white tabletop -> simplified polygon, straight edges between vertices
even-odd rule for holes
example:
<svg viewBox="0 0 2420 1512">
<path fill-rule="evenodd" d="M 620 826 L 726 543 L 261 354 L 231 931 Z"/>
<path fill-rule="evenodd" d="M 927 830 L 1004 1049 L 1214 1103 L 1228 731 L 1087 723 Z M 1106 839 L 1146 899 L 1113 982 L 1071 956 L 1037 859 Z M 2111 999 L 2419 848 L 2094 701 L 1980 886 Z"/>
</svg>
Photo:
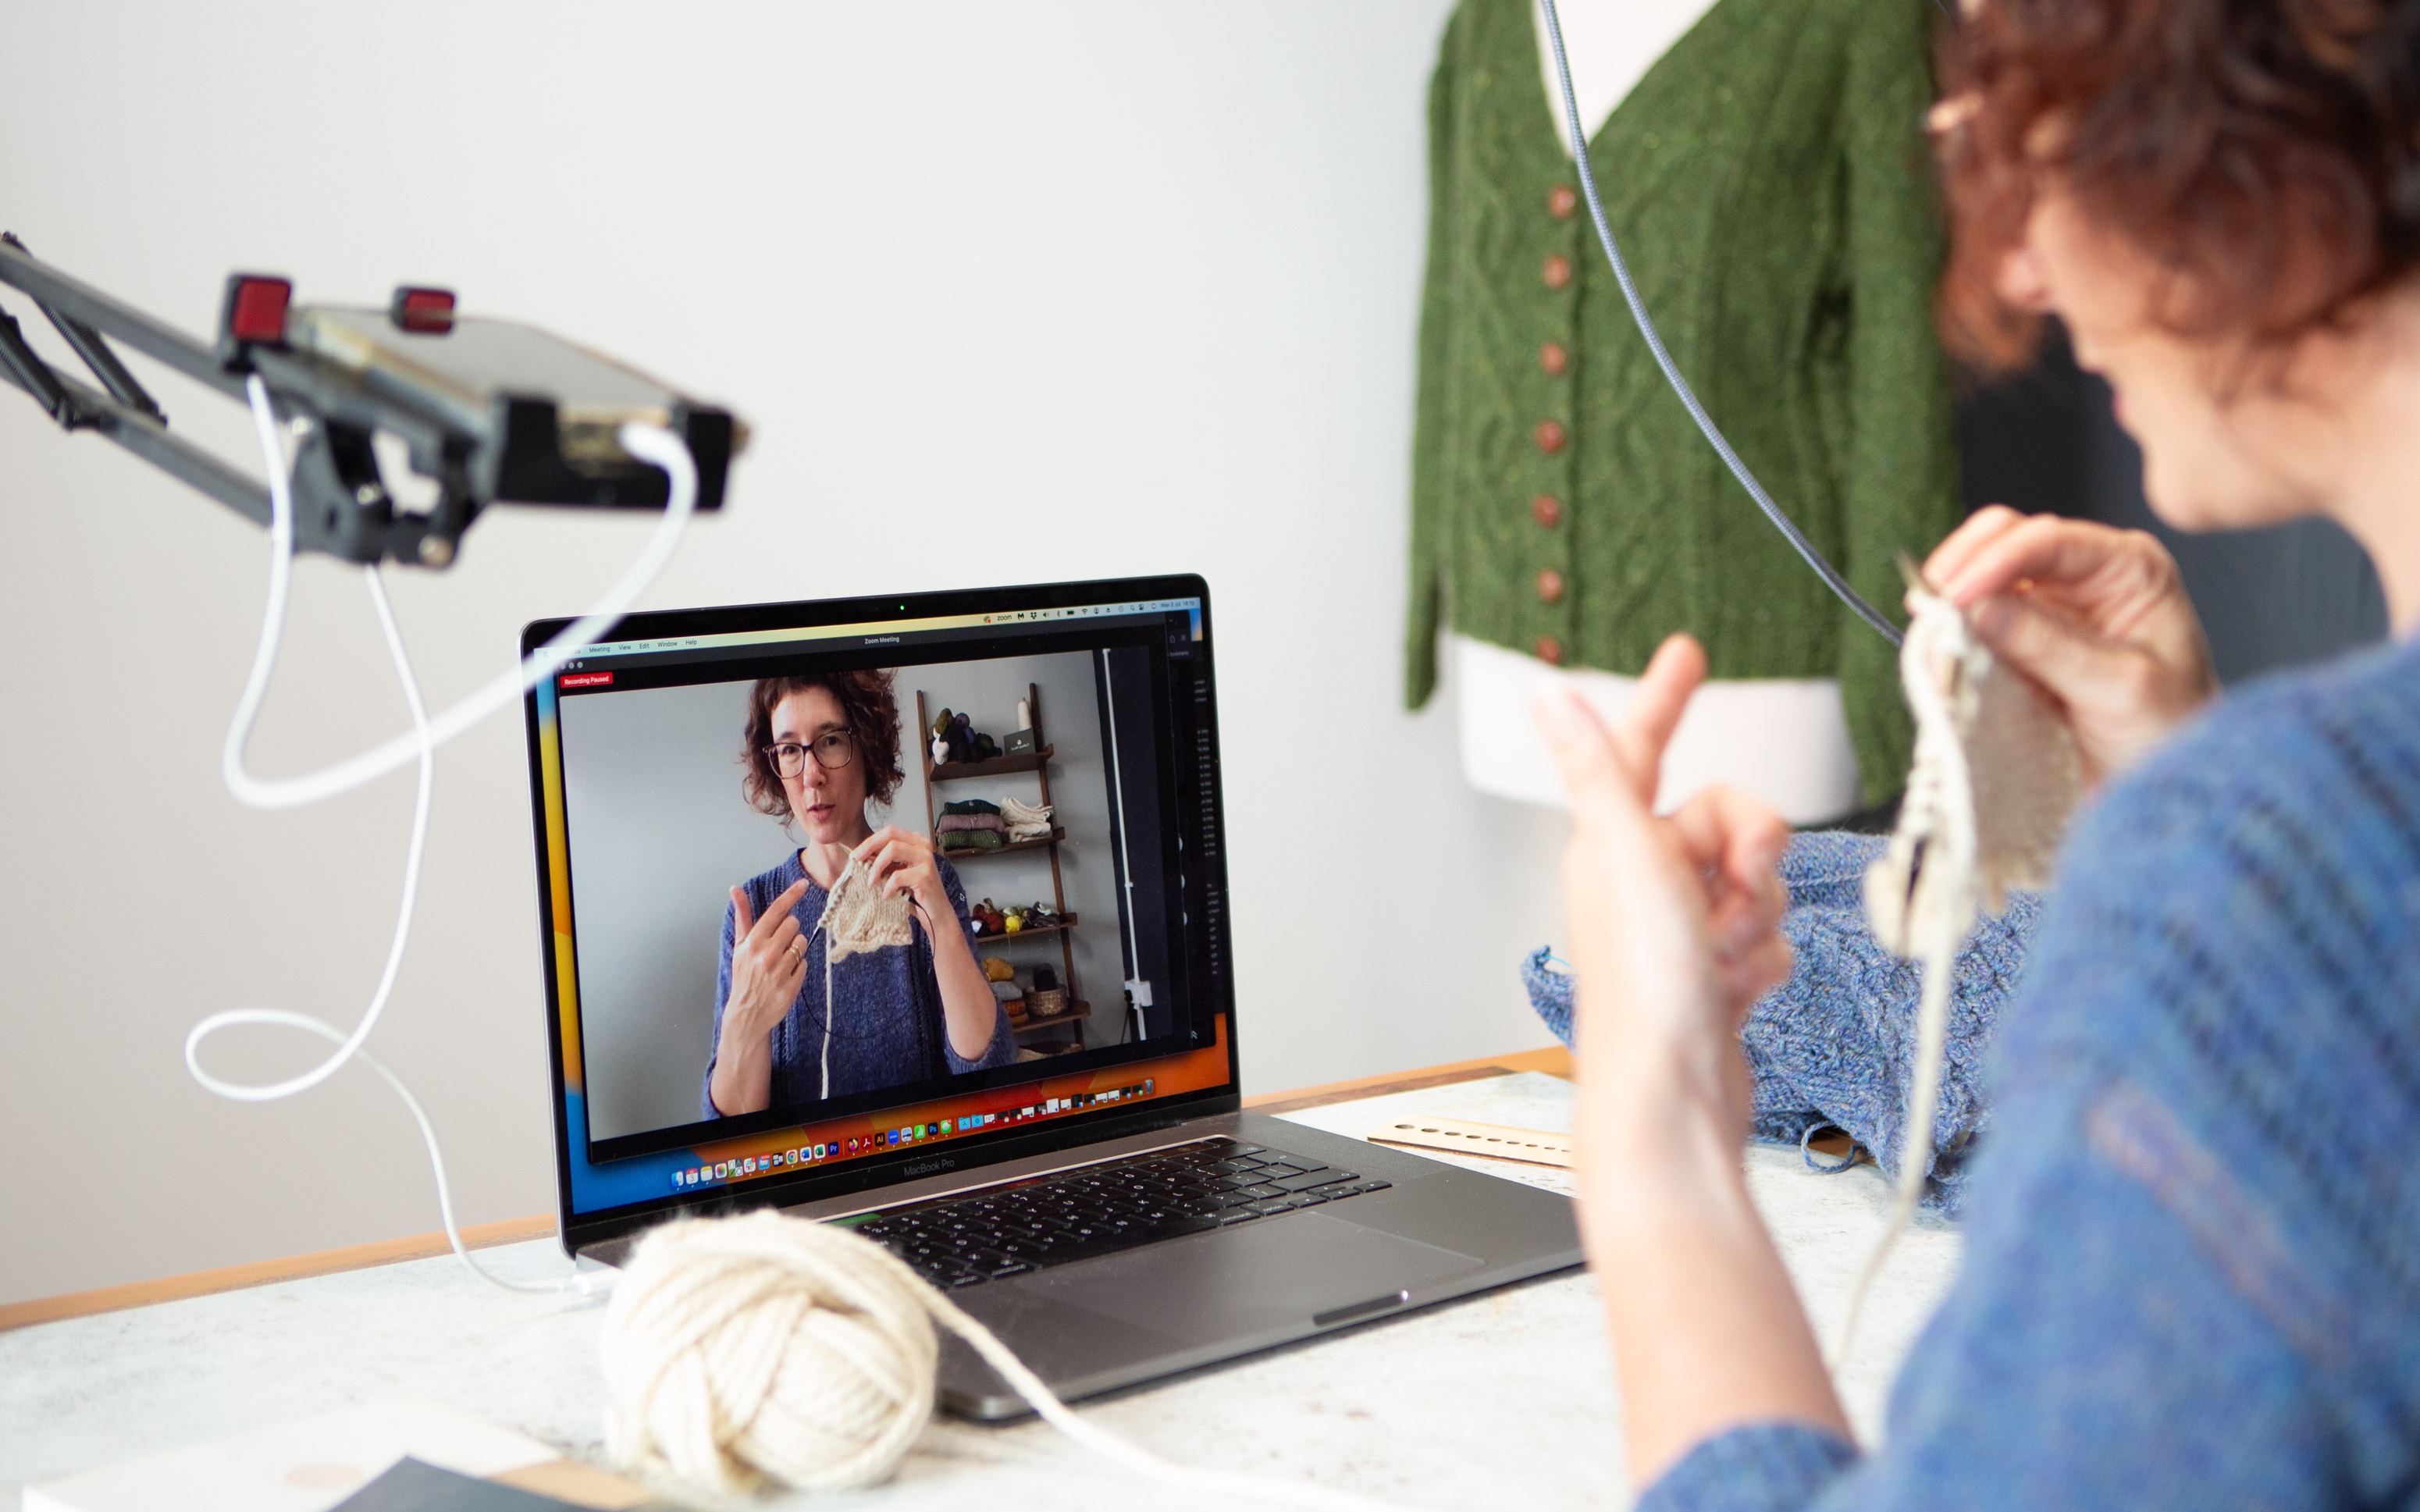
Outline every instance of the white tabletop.
<svg viewBox="0 0 2420 1512">
<path fill-rule="evenodd" d="M 0 1489 L 13 1489 L 198 1441 L 396 1396 L 435 1399 L 593 1461 L 599 1458 L 598 1306 L 513 1296 L 482 1286 L 448 1256 L 0 1333 Z M 1105 1426 L 1172 1459 L 1310 1480 L 1419 1508 L 1604 1507 L 1626 1504 L 1616 1399 L 1593 1276 L 1575 1272 L 1276 1351 L 1084 1409 Z M 814 1507 L 960 1510 L 977 1491 L 991 1504 L 1085 1505 L 1093 1493 L 1173 1507 L 1189 1504 L 1079 1451 L 1039 1423 L 990 1429 L 938 1419 L 892 1483 L 869 1492 L 812 1498 Z M 1747 1154 L 1751 1187 L 1819 1326 L 1828 1336 L 1887 1204 L 1872 1166 L 1832 1178 L 1807 1171 L 1795 1150 L 1755 1147 Z M 1876 1434 L 1888 1379 L 1955 1271 L 1960 1240 L 1952 1228 L 1926 1223 L 1903 1239 L 1879 1286 L 1841 1388 L 1861 1435 Z M 1296 1111 L 1290 1119 L 1354 1137 L 1410 1112 L 1567 1132 L 1571 1088 L 1558 1078 L 1527 1072 Z M 560 1273 L 566 1262 L 548 1240 L 482 1252 L 502 1273 L 528 1277 Z M 1568 1192 L 1565 1172 L 1474 1158 L 1435 1157 Z"/>
</svg>

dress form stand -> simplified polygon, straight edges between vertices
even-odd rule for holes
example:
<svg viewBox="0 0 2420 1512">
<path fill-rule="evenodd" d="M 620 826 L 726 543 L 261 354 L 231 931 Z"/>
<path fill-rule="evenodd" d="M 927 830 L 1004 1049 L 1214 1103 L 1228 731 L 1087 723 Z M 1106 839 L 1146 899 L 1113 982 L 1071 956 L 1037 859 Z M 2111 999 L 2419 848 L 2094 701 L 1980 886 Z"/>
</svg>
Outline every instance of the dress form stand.
<svg viewBox="0 0 2420 1512">
<path fill-rule="evenodd" d="M 1859 772 L 1835 679 L 1744 679 L 1708 682 L 1696 695 L 1665 756 L 1656 807 L 1669 810 L 1707 785 L 1724 783 L 1755 795 L 1793 824 L 1810 824 L 1840 817 L 1860 808 Z M 1636 687 L 1636 679 L 1587 669 L 1561 670 L 1514 651 L 1453 634 L 1450 675 L 1457 693 L 1465 778 L 1477 789 L 1496 795 L 1559 806 L 1565 802 L 1559 773 L 1529 711 L 1537 694 L 1558 686 L 1573 688 L 1608 718 L 1624 707 Z M 1578 108 L 1592 133 L 1662 54 L 1711 9 L 1714 0 L 1557 0 Z M 1541 12 L 1535 13 L 1543 80 L 1564 150 L 1569 153 L 1568 123 Z"/>
</svg>

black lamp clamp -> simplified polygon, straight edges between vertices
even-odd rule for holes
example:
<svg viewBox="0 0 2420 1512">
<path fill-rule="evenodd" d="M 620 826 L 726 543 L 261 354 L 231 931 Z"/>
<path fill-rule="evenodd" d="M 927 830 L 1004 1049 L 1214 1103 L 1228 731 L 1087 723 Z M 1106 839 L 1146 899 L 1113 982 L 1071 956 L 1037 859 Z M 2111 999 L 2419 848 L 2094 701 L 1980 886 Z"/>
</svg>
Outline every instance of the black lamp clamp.
<svg viewBox="0 0 2420 1512">
<path fill-rule="evenodd" d="M 93 430 L 264 526 L 271 519 L 269 495 L 260 482 L 171 431 L 165 413 L 109 347 L 110 337 L 208 387 L 245 403 L 247 378 L 258 374 L 297 444 L 292 475 L 296 547 L 364 563 L 389 560 L 441 568 L 455 561 L 461 535 L 488 504 L 503 501 L 660 510 L 668 498 L 663 473 L 606 445 L 566 446 L 562 396 L 548 391 L 543 376 L 520 385 L 506 375 L 489 389 L 466 394 L 461 384 L 417 378 L 409 363 L 345 363 L 289 343 L 292 285 L 285 278 L 238 272 L 227 279 L 215 343 L 208 346 L 35 258 L 13 234 L 0 233 L 0 283 L 30 297 L 101 385 L 98 389 L 52 364 L 32 348 L 17 320 L 0 308 L 0 374 L 27 393 L 66 430 Z M 719 509 L 731 459 L 746 434 L 727 410 L 665 393 L 661 418 L 687 440 L 699 472 L 697 509 Z M 406 338 L 443 338 L 457 329 L 454 294 L 437 287 L 396 288 L 385 317 Z M 381 472 L 372 438 L 382 431 L 400 440 L 413 471 L 435 482 L 434 501 L 420 511 L 398 507 Z M 522 337 L 593 363 L 604 361 L 522 327 Z"/>
</svg>

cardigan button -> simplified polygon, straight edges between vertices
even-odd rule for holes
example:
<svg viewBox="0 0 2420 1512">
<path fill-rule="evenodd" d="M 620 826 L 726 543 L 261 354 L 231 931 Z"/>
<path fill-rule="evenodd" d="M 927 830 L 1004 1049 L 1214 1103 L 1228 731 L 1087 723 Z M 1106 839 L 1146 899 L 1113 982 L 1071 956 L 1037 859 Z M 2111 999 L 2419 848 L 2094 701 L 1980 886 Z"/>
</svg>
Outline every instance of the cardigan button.
<svg viewBox="0 0 2420 1512">
<path fill-rule="evenodd" d="M 1534 643 L 1533 649 L 1536 658 L 1550 665 L 1559 665 L 1563 659 L 1564 650 L 1560 640 L 1552 636 L 1541 636 Z"/>
<path fill-rule="evenodd" d="M 1552 495 L 1541 493 L 1532 500 L 1531 512 L 1533 518 L 1540 527 L 1550 530 L 1556 528 L 1562 518 L 1562 506 L 1559 501 Z"/>
<path fill-rule="evenodd" d="M 1552 217 L 1559 220 L 1569 219 L 1575 211 L 1579 197 L 1570 185 L 1557 184 L 1550 189 L 1547 198 L 1547 208 Z"/>
<path fill-rule="evenodd" d="M 1545 258 L 1542 270 L 1542 277 L 1545 286 L 1550 289 L 1559 290 L 1569 285 L 1572 281 L 1574 270 L 1572 260 L 1564 255 L 1555 254 Z"/>
<path fill-rule="evenodd" d="M 1550 377 L 1559 377 L 1565 374 L 1569 366 L 1570 357 L 1568 349 L 1560 344 L 1553 341 L 1548 341 L 1542 344 L 1539 349 L 1539 364 L 1544 372 Z"/>
<path fill-rule="evenodd" d="M 1559 601 L 1563 595 L 1565 585 L 1563 576 L 1554 568 L 1545 568 L 1539 572 L 1536 579 L 1536 593 L 1541 602 L 1551 605 Z"/>
<path fill-rule="evenodd" d="M 1539 422 L 1533 432 L 1535 443 L 1542 452 L 1551 455 L 1559 453 L 1565 444 L 1566 435 L 1563 424 L 1552 420 Z"/>
</svg>

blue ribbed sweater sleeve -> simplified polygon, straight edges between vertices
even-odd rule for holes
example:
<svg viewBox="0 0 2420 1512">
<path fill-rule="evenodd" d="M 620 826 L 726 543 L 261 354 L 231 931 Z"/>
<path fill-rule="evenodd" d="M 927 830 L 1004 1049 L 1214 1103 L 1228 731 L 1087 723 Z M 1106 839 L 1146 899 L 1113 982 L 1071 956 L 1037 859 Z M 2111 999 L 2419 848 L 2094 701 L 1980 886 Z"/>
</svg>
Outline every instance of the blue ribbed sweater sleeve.
<svg viewBox="0 0 2420 1512">
<path fill-rule="evenodd" d="M 2240 693 L 2097 803 L 2071 839 L 2023 991 L 2004 1016 L 1993 1074 L 1998 1123 L 1974 1171 L 1963 1268 L 1895 1385 L 1885 1446 L 1866 1458 L 1807 1428 L 1770 1424 L 1726 1433 L 1695 1448 L 1641 1499 L 1646 1509 L 2407 1506 L 2420 1490 L 2420 656 L 2397 648 Z"/>
</svg>

